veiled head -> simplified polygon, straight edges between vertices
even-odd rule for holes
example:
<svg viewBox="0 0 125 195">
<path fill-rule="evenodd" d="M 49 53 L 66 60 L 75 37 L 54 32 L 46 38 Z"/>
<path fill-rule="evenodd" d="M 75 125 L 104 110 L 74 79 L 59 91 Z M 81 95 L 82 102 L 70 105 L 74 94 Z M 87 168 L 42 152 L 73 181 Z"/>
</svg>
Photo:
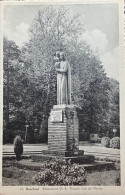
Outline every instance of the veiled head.
<svg viewBox="0 0 125 195">
<path fill-rule="evenodd" d="M 60 58 L 58 57 L 60 57 L 60 52 L 58 50 L 56 53 L 56 57 Z"/>
<path fill-rule="evenodd" d="M 57 63 L 59 61 L 60 57 L 60 53 L 61 52 L 57 51 L 54 56 L 54 59 Z"/>
<path fill-rule="evenodd" d="M 60 52 L 60 58 L 61 60 L 65 60 L 66 58 L 66 56 L 64 52 Z"/>
</svg>

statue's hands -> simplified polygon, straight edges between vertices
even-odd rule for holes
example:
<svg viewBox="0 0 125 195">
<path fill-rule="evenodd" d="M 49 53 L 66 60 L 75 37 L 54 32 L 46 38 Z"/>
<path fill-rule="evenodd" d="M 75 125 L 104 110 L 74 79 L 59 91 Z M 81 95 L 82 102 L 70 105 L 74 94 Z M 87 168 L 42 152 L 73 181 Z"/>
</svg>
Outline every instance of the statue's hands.
<svg viewBox="0 0 125 195">
<path fill-rule="evenodd" d="M 58 67 L 56 70 L 59 74 L 60 70 Z"/>
<path fill-rule="evenodd" d="M 56 62 L 55 65 L 56 70 L 60 68 L 60 62 Z"/>
<path fill-rule="evenodd" d="M 57 62 L 59 61 L 59 58 L 56 56 L 54 56 L 54 61 Z"/>
</svg>

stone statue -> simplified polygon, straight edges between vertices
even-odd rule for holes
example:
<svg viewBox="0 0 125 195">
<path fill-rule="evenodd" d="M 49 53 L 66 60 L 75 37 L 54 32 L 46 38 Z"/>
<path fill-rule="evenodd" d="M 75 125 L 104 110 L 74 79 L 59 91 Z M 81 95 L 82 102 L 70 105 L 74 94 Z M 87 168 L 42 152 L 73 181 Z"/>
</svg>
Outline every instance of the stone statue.
<svg viewBox="0 0 125 195">
<path fill-rule="evenodd" d="M 54 58 L 55 62 L 55 66 L 57 73 L 57 104 L 69 104 L 67 105 L 71 104 L 71 71 L 69 62 L 66 60 L 64 52 L 61 52 L 57 51 L 55 56 Z"/>
</svg>

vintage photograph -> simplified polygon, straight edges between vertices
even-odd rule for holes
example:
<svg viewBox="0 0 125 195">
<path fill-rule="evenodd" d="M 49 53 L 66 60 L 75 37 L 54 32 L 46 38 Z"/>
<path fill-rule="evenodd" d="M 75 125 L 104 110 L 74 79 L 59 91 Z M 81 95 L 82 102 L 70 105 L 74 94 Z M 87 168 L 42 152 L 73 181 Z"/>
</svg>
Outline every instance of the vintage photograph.
<svg viewBox="0 0 125 195">
<path fill-rule="evenodd" d="M 121 186 L 121 178 L 120 133 L 120 100 L 119 51 L 120 47 L 119 42 L 119 3 L 81 4 L 74 3 L 36 4 L 3 4 L 3 110 L 2 169 L 2 186 L 49 186 L 48 187 L 57 186 Z"/>
</svg>

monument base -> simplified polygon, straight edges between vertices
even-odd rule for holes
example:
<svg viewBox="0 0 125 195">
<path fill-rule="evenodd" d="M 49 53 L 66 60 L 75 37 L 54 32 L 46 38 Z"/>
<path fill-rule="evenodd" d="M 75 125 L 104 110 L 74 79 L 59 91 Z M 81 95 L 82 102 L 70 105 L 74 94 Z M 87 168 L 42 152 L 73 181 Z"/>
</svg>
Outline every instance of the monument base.
<svg viewBox="0 0 125 195">
<path fill-rule="evenodd" d="M 52 156 L 48 154 L 47 155 L 43 154 L 45 155 L 41 154 L 36 154 L 38 155 L 32 155 L 31 157 L 32 161 L 37 162 L 42 162 L 51 160 L 56 159 L 54 158 L 60 159 L 60 158 L 64 160 L 71 160 L 71 163 L 86 164 L 90 164 L 94 162 L 94 156 L 92 155 L 74 156 L 66 157 L 58 155 L 59 156 L 54 156 L 54 155 Z"/>
<path fill-rule="evenodd" d="M 61 158 L 67 160 L 71 159 L 71 162 L 80 163 L 78 164 L 93 163 L 94 161 L 94 156 L 90 155 L 84 155 L 84 151 L 83 150 L 79 150 L 79 126 L 76 108 L 74 105 L 54 105 L 52 110 L 51 111 L 50 116 L 48 120 L 48 150 L 43 150 L 41 155 L 32 155 L 32 160 L 35 161 L 42 161 L 51 160 L 55 158 Z"/>
<path fill-rule="evenodd" d="M 54 105 L 52 110 L 51 111 L 50 116 L 48 120 L 48 151 L 43 151 L 43 154 L 47 154 L 47 153 L 53 156 L 58 155 L 66 157 L 70 156 L 79 156 L 83 155 L 84 151 L 79 151 L 79 132 L 78 119 L 76 109 L 77 108 L 73 105 L 68 105 L 62 104 L 64 105 Z"/>
<path fill-rule="evenodd" d="M 57 156 L 66 157 L 79 156 L 83 156 L 84 152 L 83 150 L 73 151 L 61 151 L 57 150 L 59 151 L 55 150 L 44 150 L 42 151 L 43 155 Z"/>
</svg>

